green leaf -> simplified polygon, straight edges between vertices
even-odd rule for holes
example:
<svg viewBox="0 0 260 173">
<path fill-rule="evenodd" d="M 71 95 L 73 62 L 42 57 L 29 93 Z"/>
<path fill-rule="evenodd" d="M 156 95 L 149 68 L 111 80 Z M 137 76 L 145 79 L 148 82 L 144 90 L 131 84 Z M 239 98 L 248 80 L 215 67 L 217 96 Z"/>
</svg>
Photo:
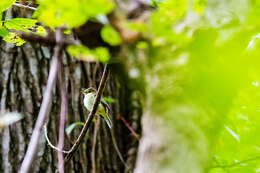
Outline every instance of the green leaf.
<svg viewBox="0 0 260 173">
<path fill-rule="evenodd" d="M 104 101 L 111 103 L 114 103 L 116 100 L 112 98 L 107 97 L 103 97 Z"/>
<path fill-rule="evenodd" d="M 9 43 L 15 44 L 16 46 L 20 46 L 24 44 L 26 42 L 24 40 L 19 37 L 19 36 L 12 32 L 8 32 L 10 33 L 4 37 L 3 36 L 3 40 Z"/>
<path fill-rule="evenodd" d="M 12 29 L 27 32 L 32 32 L 37 33 L 41 35 L 45 35 L 46 34 L 46 30 L 41 26 L 36 25 L 37 21 L 38 20 L 33 19 L 23 18 L 15 18 L 5 21 L 5 25 L 8 29 Z"/>
<path fill-rule="evenodd" d="M 107 62 L 109 60 L 110 56 L 109 52 L 106 48 L 102 47 L 99 47 L 93 50 L 92 50 L 87 47 L 83 45 L 71 45 L 67 47 L 67 50 L 69 54 L 81 60 L 88 61 L 98 61 L 98 60 L 102 62 Z"/>
<path fill-rule="evenodd" d="M 207 4 L 207 1 L 209 0 L 194 0 L 194 3 L 193 8 L 198 14 L 202 14 L 203 13 L 205 8 Z"/>
<path fill-rule="evenodd" d="M 107 48 L 103 47 L 99 47 L 94 50 L 95 55 L 99 61 L 103 62 L 107 62 L 110 58 L 110 54 Z"/>
<path fill-rule="evenodd" d="M 6 27 L 2 26 L 0 28 L 0 37 L 3 37 L 3 40 L 9 43 L 15 44 L 16 46 L 20 46 L 24 44 L 26 42 L 14 33 L 13 32 L 9 32 Z"/>
<path fill-rule="evenodd" d="M 23 117 L 23 115 L 19 113 L 15 112 L 11 112 L 7 113 L 0 115 L 0 128 L 3 127 L 5 127 L 14 123 L 22 119 Z"/>
<path fill-rule="evenodd" d="M 5 37 L 9 35 L 9 32 L 5 27 L 1 26 L 0 29 L 0 35 L 1 37 Z"/>
<path fill-rule="evenodd" d="M 69 135 L 75 127 L 79 126 L 83 126 L 85 124 L 82 122 L 75 122 L 73 123 L 67 127 L 65 131 L 67 135 Z"/>
<path fill-rule="evenodd" d="M 71 28 L 73 27 L 77 27 L 83 24 L 90 18 L 96 17 L 99 14 L 106 14 L 112 10 L 114 6 L 111 0 L 74 0 L 73 3 L 69 0 L 39 0 L 39 6 L 35 12 L 33 16 L 36 17 L 42 22 L 46 25 L 52 27 L 66 26 Z"/>
<path fill-rule="evenodd" d="M 108 25 L 106 25 L 106 26 L 102 28 L 101 32 L 101 36 L 103 40 L 113 46 L 116 46 L 120 44 L 121 43 L 121 39 L 119 34 L 118 33 L 112 26 Z"/>
<path fill-rule="evenodd" d="M 0 13 L 1 13 L 12 6 L 12 4 L 16 1 L 14 0 L 1 0 L 0 3 Z"/>
</svg>

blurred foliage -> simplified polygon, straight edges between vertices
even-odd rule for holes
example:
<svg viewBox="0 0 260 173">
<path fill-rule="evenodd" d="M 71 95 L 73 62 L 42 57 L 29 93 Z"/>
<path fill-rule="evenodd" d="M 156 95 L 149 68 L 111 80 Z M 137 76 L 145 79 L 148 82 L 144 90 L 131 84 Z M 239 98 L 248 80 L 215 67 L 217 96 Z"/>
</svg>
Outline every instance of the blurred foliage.
<svg viewBox="0 0 260 173">
<path fill-rule="evenodd" d="M 16 0 L 1 0 L 0 3 L 0 13 L 1 13 L 11 7 L 12 5 L 15 1 Z"/>
<path fill-rule="evenodd" d="M 103 27 L 101 31 L 101 36 L 103 40 L 113 46 L 116 46 L 120 44 L 121 43 L 121 39 L 119 35 L 115 29 L 111 26 L 107 25 L 108 26 Z"/>
<path fill-rule="evenodd" d="M 83 24 L 90 18 L 96 17 L 97 15 L 101 14 L 105 14 L 109 12 L 113 9 L 113 5 L 112 1 L 108 0 L 76 0 L 72 1 L 68 0 L 38 0 L 39 6 L 34 14 L 34 17 L 36 17 L 42 22 L 46 25 L 52 27 L 66 26 L 69 27 L 77 27 Z"/>
<path fill-rule="evenodd" d="M 83 45 L 71 45 L 67 47 L 67 49 L 68 53 L 76 58 L 81 59 L 79 60 L 90 61 L 94 61 L 107 62 L 110 58 L 110 54 L 107 48 L 103 47 L 98 47 L 92 50 L 87 47 Z"/>
<path fill-rule="evenodd" d="M 172 143 L 162 152 L 166 153 L 158 163 L 160 172 L 170 172 L 169 170 L 181 173 L 191 172 L 195 173 L 200 172 L 220 173 L 247 172 L 260 172 L 260 135 L 259 106 L 260 101 L 258 84 L 260 73 L 259 69 L 260 61 L 259 57 L 260 53 L 258 39 L 260 10 L 259 2 L 242 0 L 236 1 L 176 1 L 166 0 L 157 2 L 158 8 L 152 15 L 150 23 L 148 24 L 150 33 L 155 37 L 150 48 L 150 73 L 147 77 L 149 82 L 147 86 L 151 97 L 148 107 L 154 115 L 160 116 L 165 122 L 165 127 L 168 131 L 165 143 Z"/>
</svg>

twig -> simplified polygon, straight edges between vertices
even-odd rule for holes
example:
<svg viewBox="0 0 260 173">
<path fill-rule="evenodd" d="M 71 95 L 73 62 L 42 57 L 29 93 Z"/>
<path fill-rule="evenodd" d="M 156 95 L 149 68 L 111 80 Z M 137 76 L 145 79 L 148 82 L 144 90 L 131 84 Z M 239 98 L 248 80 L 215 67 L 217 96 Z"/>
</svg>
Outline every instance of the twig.
<svg viewBox="0 0 260 173">
<path fill-rule="evenodd" d="M 112 129 L 110 129 L 110 131 L 112 139 L 113 145 L 117 153 L 118 157 L 119 157 L 121 162 L 123 163 L 125 167 L 127 172 L 131 172 L 130 169 L 130 168 L 124 160 L 122 155 L 120 151 L 119 150 L 115 137 Z"/>
<path fill-rule="evenodd" d="M 67 95 L 65 79 L 65 75 L 63 67 L 61 53 L 60 56 L 58 58 L 59 70 L 58 75 L 61 98 L 61 103 L 60 118 L 59 129 L 59 133 L 58 148 L 62 150 L 63 150 L 64 144 L 64 135 L 65 123 L 67 112 Z M 58 154 L 58 167 L 59 173 L 64 173 L 64 161 L 63 152 L 59 151 Z M 57 39 L 58 46 L 62 47 L 63 46 L 62 37 L 63 35 L 61 29 L 58 29 L 56 33 L 57 35 Z"/>
<path fill-rule="evenodd" d="M 29 171 L 30 167 L 32 164 L 33 159 L 36 152 L 37 147 L 42 127 L 46 118 L 49 114 L 51 105 L 52 103 L 52 91 L 55 86 L 58 70 L 58 58 L 61 54 L 62 50 L 62 48 L 59 44 L 55 47 L 55 51 L 53 59 L 51 65 L 47 83 L 46 89 L 44 93 L 43 99 L 38 116 L 32 135 L 31 139 L 29 144 L 23 161 L 21 167 L 19 171 L 19 173 L 26 173 Z"/>
<path fill-rule="evenodd" d="M 43 44 L 49 46 L 54 46 L 58 43 L 57 42 L 55 38 L 55 34 L 54 33 L 50 33 L 46 36 L 43 36 L 31 33 L 31 32 L 18 31 L 14 31 L 17 35 L 23 39 L 28 41 L 32 43 L 38 43 Z M 76 45 L 80 44 L 80 41 L 74 41 L 66 39 L 63 39 L 63 46 L 66 47 L 70 45 Z"/>
<path fill-rule="evenodd" d="M 108 69 L 108 65 L 106 64 L 104 68 L 103 74 L 99 86 L 96 97 L 95 98 L 92 110 L 91 111 L 88 116 L 88 118 L 85 123 L 78 138 L 74 144 L 71 149 L 71 151 L 65 158 L 65 163 L 69 161 L 72 157 L 75 152 L 76 152 L 78 148 L 85 136 L 88 130 L 96 112 L 101 99 L 102 94 L 105 86 L 105 84 L 107 80 L 109 72 Z"/>
<path fill-rule="evenodd" d="M 124 118 L 125 117 L 121 117 L 120 115 L 120 118 L 123 122 L 125 125 L 135 137 L 136 137 L 139 141 L 140 137 L 135 131 Z"/>
<path fill-rule="evenodd" d="M 92 166 L 92 173 L 96 173 L 96 165 L 95 152 L 96 148 L 97 136 L 98 131 L 100 122 L 100 118 L 98 117 L 96 124 L 95 122 L 94 133 L 93 142 L 91 154 Z"/>
<path fill-rule="evenodd" d="M 32 10 L 37 10 L 37 8 L 25 5 L 19 4 L 20 3 L 15 3 L 12 5 L 19 7 L 26 8 Z"/>
<path fill-rule="evenodd" d="M 48 137 L 47 125 L 45 123 L 43 127 L 44 135 L 48 145 L 53 149 L 60 152 L 65 153 L 69 153 L 72 151 L 68 150 L 70 151 L 63 150 L 53 145 Z"/>
</svg>

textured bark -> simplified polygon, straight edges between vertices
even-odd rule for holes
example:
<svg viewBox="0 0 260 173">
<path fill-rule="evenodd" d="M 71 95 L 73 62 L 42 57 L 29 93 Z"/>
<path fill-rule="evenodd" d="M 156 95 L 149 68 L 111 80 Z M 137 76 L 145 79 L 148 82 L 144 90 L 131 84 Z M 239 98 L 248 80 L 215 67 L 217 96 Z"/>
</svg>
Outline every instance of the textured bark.
<svg viewBox="0 0 260 173">
<path fill-rule="evenodd" d="M 0 130 L 0 172 L 17 172 L 20 166 L 26 151 L 38 113 L 47 79 L 52 52 L 54 50 L 35 44 L 28 43 L 24 46 L 17 48 L 2 42 L 0 54 L 0 96 L 1 110 L 21 112 L 24 116 L 24 120 Z M 117 141 L 118 146 L 124 158 L 129 166 L 133 169 L 137 151 L 138 141 L 130 132 L 120 119 L 116 118 L 121 115 L 131 124 L 135 131 L 140 132 L 140 112 L 140 105 L 133 107 L 132 93 L 125 82 L 124 72 L 119 73 L 112 70 L 105 89 L 104 96 L 112 97 L 117 101 L 110 104 L 112 109 L 113 132 Z M 72 159 L 65 167 L 66 172 L 86 172 L 107 173 L 124 172 L 125 169 L 116 152 L 111 139 L 111 135 L 104 121 L 101 119 L 93 123 L 85 139 Z M 83 98 L 80 93 L 81 87 L 97 86 L 102 73 L 102 64 L 81 62 L 64 53 L 63 59 L 66 83 L 68 94 L 68 114 L 66 122 L 67 126 L 72 123 L 78 121 L 84 122 L 88 114 L 82 103 Z M 30 172 L 54 172 L 57 168 L 57 152 L 50 148 L 42 135 L 38 146 L 38 150 Z M 60 103 L 59 86 L 54 89 L 53 102 L 50 115 L 47 121 L 48 134 L 53 144 L 57 144 L 59 124 Z M 66 136 L 64 149 L 68 150 L 76 139 L 79 134 L 81 128 L 77 127 L 70 136 Z"/>
</svg>

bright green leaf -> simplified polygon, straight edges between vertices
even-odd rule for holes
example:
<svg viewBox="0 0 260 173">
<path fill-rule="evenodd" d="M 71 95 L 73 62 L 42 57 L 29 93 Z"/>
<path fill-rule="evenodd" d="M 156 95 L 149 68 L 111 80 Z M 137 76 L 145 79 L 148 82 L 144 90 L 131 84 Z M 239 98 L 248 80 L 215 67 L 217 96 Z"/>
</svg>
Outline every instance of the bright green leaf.
<svg viewBox="0 0 260 173">
<path fill-rule="evenodd" d="M 104 97 L 104 99 L 103 97 L 104 101 L 111 103 L 114 103 L 116 100 L 112 98 L 108 97 Z"/>
<path fill-rule="evenodd" d="M 97 58 L 98 59 L 102 62 L 107 62 L 110 58 L 110 54 L 107 48 L 103 47 L 99 47 L 94 50 L 95 54 L 95 55 Z"/>
<path fill-rule="evenodd" d="M 37 21 L 38 20 L 33 19 L 23 18 L 15 18 L 5 21 L 5 25 L 8 29 L 12 29 L 27 32 L 33 32 L 37 33 L 41 35 L 45 35 L 47 33 L 45 29 L 41 26 L 36 25 Z"/>
<path fill-rule="evenodd" d="M 71 45 L 67 47 L 67 50 L 69 54 L 81 60 L 90 61 L 97 61 L 97 58 L 96 57 L 90 49 L 85 46 L 81 45 Z"/>
<path fill-rule="evenodd" d="M 75 122 L 73 123 L 66 128 L 66 130 L 65 130 L 67 135 L 69 135 L 75 127 L 79 126 L 83 126 L 85 124 L 82 122 Z"/>
<path fill-rule="evenodd" d="M 71 45 L 67 47 L 67 50 L 69 54 L 81 60 L 90 61 L 98 61 L 98 60 L 102 62 L 107 62 L 109 60 L 110 56 L 109 51 L 105 48 L 101 47 L 95 48 L 97 49 L 92 50 L 85 46 L 81 45 Z"/>
<path fill-rule="evenodd" d="M 113 46 L 116 46 L 120 44 L 121 43 L 121 39 L 119 34 L 118 33 L 112 26 L 108 25 L 104 27 L 103 27 L 101 31 L 101 36 L 103 40 Z"/>
<path fill-rule="evenodd" d="M 26 42 L 24 40 L 19 37 L 19 36 L 12 32 L 8 32 L 10 33 L 4 37 L 3 36 L 3 40 L 9 43 L 15 44 L 16 46 L 20 46 L 24 44 Z"/>
<path fill-rule="evenodd" d="M 39 6 L 34 14 L 34 17 L 36 17 L 46 25 L 52 27 L 66 26 L 71 28 L 73 27 L 77 27 L 83 24 L 90 18 L 96 17 L 99 14 L 105 14 L 109 12 L 113 9 L 113 5 L 112 1 L 108 0 L 74 0 L 73 2 L 68 0 L 39 0 Z"/>
<path fill-rule="evenodd" d="M 1 13 L 12 6 L 12 4 L 16 1 L 14 0 L 1 0 L 0 3 L 0 13 Z"/>
<path fill-rule="evenodd" d="M 198 14 L 202 14 L 204 12 L 205 6 L 206 8 L 207 2 L 209 0 L 194 0 L 193 4 L 194 2 L 193 8 Z"/>
<path fill-rule="evenodd" d="M 2 26 L 1 28 L 0 26 L 0 35 L 1 37 L 5 37 L 8 36 L 9 32 L 6 28 Z"/>
</svg>

